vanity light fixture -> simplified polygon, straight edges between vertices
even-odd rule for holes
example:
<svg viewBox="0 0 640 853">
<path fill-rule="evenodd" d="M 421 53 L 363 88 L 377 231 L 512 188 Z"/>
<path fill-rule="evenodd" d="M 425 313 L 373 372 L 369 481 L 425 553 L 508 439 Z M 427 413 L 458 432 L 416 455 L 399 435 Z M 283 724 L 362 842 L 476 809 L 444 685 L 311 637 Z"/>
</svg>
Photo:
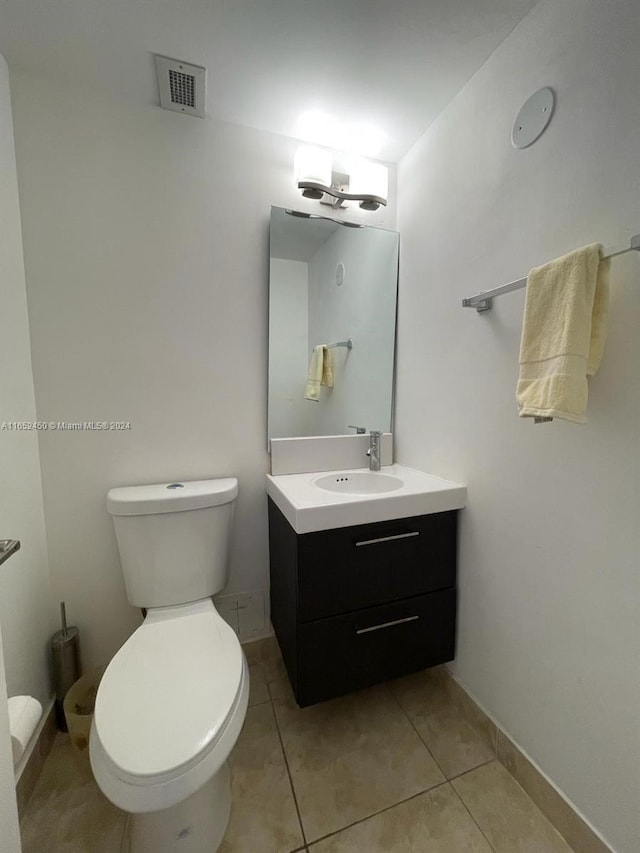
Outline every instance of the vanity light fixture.
<svg viewBox="0 0 640 853">
<path fill-rule="evenodd" d="M 323 201 L 325 196 L 331 196 L 327 203 L 335 207 L 341 207 L 343 201 L 358 201 L 361 208 L 365 210 L 376 210 L 382 205 L 386 206 L 388 191 L 388 171 L 385 166 L 362 159 L 353 162 L 349 175 L 332 171 L 332 159 L 328 151 L 313 146 L 301 145 L 296 153 L 294 167 L 296 184 L 304 197 Z"/>
</svg>

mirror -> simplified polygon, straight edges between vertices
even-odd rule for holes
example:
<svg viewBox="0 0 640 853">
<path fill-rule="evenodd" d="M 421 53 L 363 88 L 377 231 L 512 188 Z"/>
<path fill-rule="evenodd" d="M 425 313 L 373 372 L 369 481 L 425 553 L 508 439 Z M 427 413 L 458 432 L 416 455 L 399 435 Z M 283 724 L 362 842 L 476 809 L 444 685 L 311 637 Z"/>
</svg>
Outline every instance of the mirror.
<svg viewBox="0 0 640 853">
<path fill-rule="evenodd" d="M 391 430 L 395 336 L 399 235 L 395 232 L 272 207 L 270 239 L 268 438 L 350 434 L 349 425 L 384 431 Z M 314 346 L 326 345 L 323 356 L 328 354 L 333 371 L 333 386 L 321 386 L 318 401 L 304 398 Z"/>
</svg>

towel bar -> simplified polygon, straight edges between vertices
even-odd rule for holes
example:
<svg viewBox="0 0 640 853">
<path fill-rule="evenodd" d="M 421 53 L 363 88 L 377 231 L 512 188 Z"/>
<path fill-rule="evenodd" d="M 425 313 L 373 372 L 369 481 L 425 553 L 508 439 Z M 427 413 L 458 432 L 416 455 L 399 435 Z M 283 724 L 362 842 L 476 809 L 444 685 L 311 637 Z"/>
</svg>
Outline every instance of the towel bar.
<svg viewBox="0 0 640 853">
<path fill-rule="evenodd" d="M 527 283 L 526 277 L 462 300 L 462 307 L 474 307 L 478 314 L 492 309 L 494 298 L 511 292 L 525 288 Z M 604 258 L 612 258 L 633 251 L 640 252 L 640 234 L 632 236 L 629 247 L 613 247 L 605 249 L 602 256 Z"/>
</svg>

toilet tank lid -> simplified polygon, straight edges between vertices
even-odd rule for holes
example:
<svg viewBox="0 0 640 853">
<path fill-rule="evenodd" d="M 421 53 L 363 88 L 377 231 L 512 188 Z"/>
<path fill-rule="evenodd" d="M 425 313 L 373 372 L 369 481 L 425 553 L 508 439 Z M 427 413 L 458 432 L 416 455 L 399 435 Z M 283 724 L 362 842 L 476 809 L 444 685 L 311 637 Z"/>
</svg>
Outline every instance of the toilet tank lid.
<svg viewBox="0 0 640 853">
<path fill-rule="evenodd" d="M 109 514 L 117 516 L 128 516 L 175 512 L 216 506 L 232 502 L 238 495 L 238 482 L 235 477 L 195 481 L 178 481 L 171 483 L 119 487 L 110 489 L 107 496 L 107 507 Z"/>
</svg>

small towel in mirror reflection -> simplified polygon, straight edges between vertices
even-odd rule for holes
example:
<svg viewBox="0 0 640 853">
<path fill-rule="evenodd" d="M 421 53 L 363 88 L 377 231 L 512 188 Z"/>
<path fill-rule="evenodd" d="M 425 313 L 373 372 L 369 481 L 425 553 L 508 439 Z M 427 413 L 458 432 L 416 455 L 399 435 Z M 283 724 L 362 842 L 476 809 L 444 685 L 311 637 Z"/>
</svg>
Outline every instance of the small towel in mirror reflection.
<svg viewBox="0 0 640 853">
<path fill-rule="evenodd" d="M 331 351 L 323 344 L 314 347 L 309 367 L 307 381 L 305 387 L 304 399 L 318 402 L 320 398 L 320 392 L 321 386 L 332 388 L 334 383 L 333 363 Z"/>
</svg>

